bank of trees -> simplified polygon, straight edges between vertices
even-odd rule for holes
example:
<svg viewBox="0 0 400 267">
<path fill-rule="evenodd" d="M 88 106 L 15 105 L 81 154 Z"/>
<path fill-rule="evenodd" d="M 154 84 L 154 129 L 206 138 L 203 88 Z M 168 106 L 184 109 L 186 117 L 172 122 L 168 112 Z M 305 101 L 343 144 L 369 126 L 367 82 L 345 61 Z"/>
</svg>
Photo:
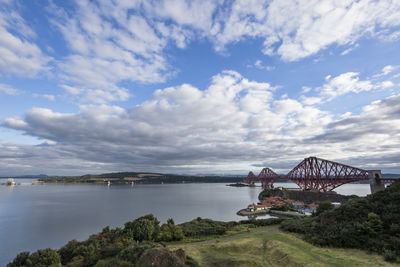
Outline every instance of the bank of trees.
<svg viewBox="0 0 400 267">
<path fill-rule="evenodd" d="M 147 215 L 130 222 L 125 223 L 125 227 L 112 229 L 108 227 L 104 228 L 100 233 L 90 236 L 88 240 L 80 242 L 73 240 L 58 250 L 47 249 L 38 251 L 34 253 L 23 252 L 17 255 L 13 262 L 9 263 L 7 267 L 56 266 L 95 266 L 100 260 L 115 257 L 109 266 L 133 266 L 145 250 L 161 245 L 156 242 L 164 242 L 181 240 L 184 236 L 181 227 L 176 225 L 171 218 L 167 223 L 160 226 L 160 222 L 152 215 Z"/>
<path fill-rule="evenodd" d="M 400 181 L 398 181 L 385 190 L 366 197 L 353 198 L 339 208 L 326 207 L 318 211 L 318 216 L 284 221 L 280 226 L 284 230 L 303 234 L 306 240 L 316 245 L 349 248 L 358 248 L 377 252 L 383 255 L 387 261 L 399 261 L 400 255 Z"/>
<path fill-rule="evenodd" d="M 94 266 L 98 267 L 113 266 L 143 266 L 138 263 L 145 264 L 148 259 L 156 255 L 167 260 L 167 266 L 180 266 L 184 263 L 185 266 L 197 266 L 196 262 L 181 251 L 170 251 L 162 245 L 164 242 L 179 241 L 185 238 L 203 238 L 207 236 L 216 236 L 224 234 L 228 230 L 241 225 L 248 225 L 248 227 L 254 227 L 279 224 L 283 219 L 274 219 L 246 220 L 238 222 L 222 222 L 199 218 L 177 226 L 171 218 L 163 225 L 152 215 L 147 215 L 126 223 L 123 228 L 110 229 L 110 227 L 105 227 L 100 233 L 92 235 L 86 240 L 81 242 L 74 240 L 69 242 L 58 250 L 49 249 L 39 250 L 31 254 L 28 252 L 23 252 L 17 255 L 13 261 L 6 266 L 9 267 L 76 266 Z M 178 265 L 173 265 L 175 260 Z"/>
</svg>

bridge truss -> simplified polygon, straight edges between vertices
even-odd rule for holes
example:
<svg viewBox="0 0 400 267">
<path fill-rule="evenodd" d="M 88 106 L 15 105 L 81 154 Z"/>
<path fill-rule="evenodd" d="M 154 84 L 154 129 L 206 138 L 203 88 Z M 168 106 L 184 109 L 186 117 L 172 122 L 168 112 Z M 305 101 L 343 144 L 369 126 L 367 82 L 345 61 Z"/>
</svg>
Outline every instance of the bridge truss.
<svg viewBox="0 0 400 267">
<path fill-rule="evenodd" d="M 279 175 L 277 174 L 269 168 L 264 168 L 256 178 L 253 172 L 250 172 L 247 178 L 247 182 L 253 184 L 257 177 L 261 182 L 262 186 L 265 188 L 271 188 L 277 179 L 290 179 L 299 186 L 302 190 L 312 190 L 324 192 L 330 191 L 344 184 L 357 181 L 368 180 L 369 176 L 368 171 L 358 168 L 335 162 L 315 157 L 310 157 L 305 159 L 301 162 L 286 175 Z M 377 181 L 380 183 L 392 183 L 395 179 L 381 178 Z"/>
</svg>

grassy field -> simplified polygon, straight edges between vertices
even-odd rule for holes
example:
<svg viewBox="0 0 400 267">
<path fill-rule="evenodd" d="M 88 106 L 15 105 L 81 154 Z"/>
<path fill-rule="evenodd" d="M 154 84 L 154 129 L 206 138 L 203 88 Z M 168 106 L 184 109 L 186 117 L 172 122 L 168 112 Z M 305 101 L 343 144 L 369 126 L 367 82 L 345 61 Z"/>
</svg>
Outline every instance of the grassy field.
<svg viewBox="0 0 400 267">
<path fill-rule="evenodd" d="M 337 266 L 343 267 L 348 266 L 397 266 L 384 261 L 382 257 L 378 255 L 355 249 L 345 249 L 323 248 L 314 246 L 302 240 L 294 235 L 285 233 L 279 230 L 277 226 L 272 226 L 260 228 L 256 231 L 217 239 L 194 243 L 174 244 L 168 247 L 174 249 L 183 248 L 186 253 L 192 257 L 202 266 L 227 266 L 231 267 L 238 266 Z"/>
</svg>

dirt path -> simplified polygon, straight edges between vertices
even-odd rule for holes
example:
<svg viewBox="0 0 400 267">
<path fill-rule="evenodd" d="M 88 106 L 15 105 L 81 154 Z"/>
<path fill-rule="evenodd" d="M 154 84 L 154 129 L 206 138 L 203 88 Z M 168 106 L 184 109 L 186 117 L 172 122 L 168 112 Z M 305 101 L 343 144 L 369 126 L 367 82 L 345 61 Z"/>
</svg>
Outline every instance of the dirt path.
<svg viewBox="0 0 400 267">
<path fill-rule="evenodd" d="M 269 234 L 264 238 L 267 238 L 279 228 L 279 225 L 274 225 L 272 226 L 266 227 L 250 232 L 243 233 L 235 235 L 224 237 L 208 240 L 197 242 L 191 242 L 187 243 L 177 244 L 175 245 L 198 245 L 216 243 L 220 242 L 229 241 L 249 236 L 260 233 L 265 233 L 269 232 Z"/>
</svg>

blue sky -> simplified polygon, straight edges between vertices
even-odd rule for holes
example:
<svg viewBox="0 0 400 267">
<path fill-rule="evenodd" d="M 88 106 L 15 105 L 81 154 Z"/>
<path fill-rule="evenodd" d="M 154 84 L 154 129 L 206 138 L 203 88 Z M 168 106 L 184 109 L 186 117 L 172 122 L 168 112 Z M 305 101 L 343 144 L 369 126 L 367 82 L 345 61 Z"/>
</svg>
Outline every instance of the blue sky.
<svg viewBox="0 0 400 267">
<path fill-rule="evenodd" d="M 381 169 L 385 172 L 400 172 L 400 19 L 400 2 L 387 0 L 325 1 L 249 1 L 187 1 L 181 0 L 147 1 L 22 1 L 0 0 L 0 175 L 41 173 L 62 175 L 122 171 L 151 171 L 181 173 L 218 173 L 245 174 L 250 170 L 257 172 L 262 166 L 272 167 L 279 172 L 287 172 L 304 158 L 312 155 L 368 169 Z"/>
</svg>

